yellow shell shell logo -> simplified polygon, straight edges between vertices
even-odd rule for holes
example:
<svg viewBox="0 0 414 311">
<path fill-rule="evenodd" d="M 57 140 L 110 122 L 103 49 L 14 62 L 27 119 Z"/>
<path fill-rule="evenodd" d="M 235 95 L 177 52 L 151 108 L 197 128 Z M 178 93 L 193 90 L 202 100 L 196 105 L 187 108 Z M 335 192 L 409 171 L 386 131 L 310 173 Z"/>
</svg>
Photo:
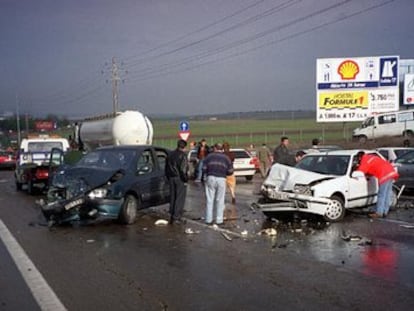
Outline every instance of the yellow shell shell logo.
<svg viewBox="0 0 414 311">
<path fill-rule="evenodd" d="M 359 67 L 357 63 L 351 60 L 344 60 L 338 67 L 338 73 L 344 81 L 345 80 L 355 79 L 356 76 L 359 72 Z"/>
</svg>

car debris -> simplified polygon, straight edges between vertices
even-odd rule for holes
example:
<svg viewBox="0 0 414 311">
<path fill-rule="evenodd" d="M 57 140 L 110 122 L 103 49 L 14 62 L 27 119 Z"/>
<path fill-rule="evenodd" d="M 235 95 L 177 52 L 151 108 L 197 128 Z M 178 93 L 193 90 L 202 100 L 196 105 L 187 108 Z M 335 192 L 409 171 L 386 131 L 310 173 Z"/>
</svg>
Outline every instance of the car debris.
<svg viewBox="0 0 414 311">
<path fill-rule="evenodd" d="M 248 231 L 246 230 L 245 230 L 241 232 L 241 235 L 244 236 L 244 237 L 248 235 Z"/>
<path fill-rule="evenodd" d="M 159 219 L 153 223 L 157 226 L 164 226 L 168 225 L 168 221 L 164 219 Z"/>
<path fill-rule="evenodd" d="M 362 237 L 358 235 L 342 235 L 341 237 L 343 240 L 348 242 L 349 241 L 361 241 L 362 239 Z"/>
<path fill-rule="evenodd" d="M 221 232 L 221 234 L 226 240 L 231 241 L 232 241 L 232 238 L 225 232 Z"/>
<path fill-rule="evenodd" d="M 276 229 L 272 228 L 266 228 L 268 229 L 264 229 L 260 231 L 259 232 L 258 234 L 260 235 L 275 236 L 277 235 L 277 233 Z"/>
<path fill-rule="evenodd" d="M 189 235 L 196 234 L 200 233 L 201 232 L 197 230 L 195 231 L 191 228 L 186 228 L 185 231 L 185 233 Z"/>
<path fill-rule="evenodd" d="M 400 225 L 400 227 L 408 229 L 414 229 L 414 225 Z"/>
</svg>

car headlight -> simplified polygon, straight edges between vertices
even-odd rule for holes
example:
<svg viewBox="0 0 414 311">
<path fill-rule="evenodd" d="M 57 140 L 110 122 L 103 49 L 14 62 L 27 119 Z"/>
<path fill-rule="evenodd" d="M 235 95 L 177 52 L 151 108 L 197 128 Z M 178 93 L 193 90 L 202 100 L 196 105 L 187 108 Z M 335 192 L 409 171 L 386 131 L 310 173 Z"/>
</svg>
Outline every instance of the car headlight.
<svg viewBox="0 0 414 311">
<path fill-rule="evenodd" d="M 307 195 L 312 195 L 312 191 L 310 186 L 308 185 L 299 184 L 295 184 L 293 188 L 293 192 L 296 193 Z"/>
<path fill-rule="evenodd" d="M 108 189 L 104 188 L 97 188 L 99 189 L 95 189 L 88 194 L 88 197 L 91 199 L 101 198 L 105 198 L 106 197 L 108 193 Z"/>
</svg>

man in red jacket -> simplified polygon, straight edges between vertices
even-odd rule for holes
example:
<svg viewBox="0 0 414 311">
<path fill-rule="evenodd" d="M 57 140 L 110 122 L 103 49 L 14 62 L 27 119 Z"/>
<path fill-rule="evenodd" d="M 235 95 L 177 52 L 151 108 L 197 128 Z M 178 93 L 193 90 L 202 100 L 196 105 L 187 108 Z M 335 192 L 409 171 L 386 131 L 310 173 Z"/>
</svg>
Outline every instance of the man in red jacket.
<svg viewBox="0 0 414 311">
<path fill-rule="evenodd" d="M 392 165 L 386 160 L 376 155 L 366 154 L 362 151 L 359 151 L 356 156 L 358 159 L 359 164 L 357 168 L 358 171 L 362 171 L 364 174 L 373 176 L 377 178 L 379 186 L 378 191 L 377 198 L 376 209 L 375 213 L 370 213 L 368 217 L 374 218 L 385 217 L 388 213 L 391 204 L 392 194 L 392 186 L 394 181 L 398 179 L 399 175 Z"/>
</svg>

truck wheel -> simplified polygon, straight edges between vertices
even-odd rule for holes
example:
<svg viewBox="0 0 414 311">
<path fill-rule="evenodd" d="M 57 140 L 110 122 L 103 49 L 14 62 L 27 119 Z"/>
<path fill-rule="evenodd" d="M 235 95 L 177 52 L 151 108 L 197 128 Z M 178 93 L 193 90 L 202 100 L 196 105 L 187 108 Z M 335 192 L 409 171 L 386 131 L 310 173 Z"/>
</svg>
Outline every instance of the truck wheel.
<svg viewBox="0 0 414 311">
<path fill-rule="evenodd" d="M 245 177 L 247 181 L 251 181 L 253 179 L 253 175 L 248 175 L 250 176 L 245 176 Z"/>
<path fill-rule="evenodd" d="M 119 221 L 124 224 L 133 224 L 135 221 L 137 213 L 138 203 L 137 198 L 136 198 L 132 195 L 126 195 L 124 202 L 122 205 L 119 215 Z"/>
<path fill-rule="evenodd" d="M 331 202 L 327 205 L 326 211 L 324 216 L 325 220 L 332 222 L 337 222 L 343 219 L 345 212 L 344 202 L 342 198 L 336 195 L 334 195 L 330 198 Z"/>
<path fill-rule="evenodd" d="M 367 137 L 364 135 L 362 135 L 358 137 L 358 139 L 359 143 L 364 144 L 367 142 Z"/>
<path fill-rule="evenodd" d="M 407 130 L 407 131 L 403 133 L 403 137 L 405 137 L 412 138 L 414 135 L 414 134 L 411 130 Z"/>
</svg>

